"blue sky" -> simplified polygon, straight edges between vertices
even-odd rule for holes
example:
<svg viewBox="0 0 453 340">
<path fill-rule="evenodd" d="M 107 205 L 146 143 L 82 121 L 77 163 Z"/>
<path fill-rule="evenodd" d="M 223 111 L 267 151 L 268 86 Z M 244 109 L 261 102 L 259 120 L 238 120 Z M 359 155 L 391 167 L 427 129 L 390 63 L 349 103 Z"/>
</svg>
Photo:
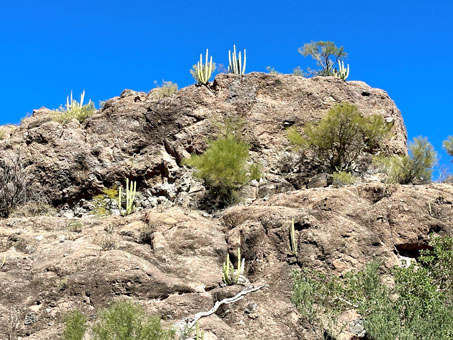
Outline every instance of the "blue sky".
<svg viewBox="0 0 453 340">
<path fill-rule="evenodd" d="M 1 0 L 0 5 L 0 78 L 2 82 L 0 94 L 0 124 L 17 123 L 28 113 L 38 107 L 58 108 L 72 89 L 77 98 L 84 88 L 88 97 L 96 103 L 118 95 L 126 88 L 147 92 L 155 86 L 153 81 L 171 80 L 183 87 L 194 83 L 188 71 L 207 47 L 217 63 L 228 64 L 227 52 L 235 43 L 240 49 L 247 48 L 247 71 L 265 71 L 268 65 L 283 73 L 291 73 L 294 67 L 315 67 L 312 60 L 297 53 L 297 48 L 310 41 L 329 40 L 344 46 L 349 55 L 350 80 L 362 80 L 372 86 L 386 90 L 402 112 L 410 139 L 420 135 L 427 136 L 441 156 L 441 163 L 450 164 L 449 156 L 442 151 L 441 141 L 452 134 L 453 110 L 449 100 L 453 95 L 452 75 L 453 37 L 453 1 L 442 0 L 422 1 L 362 1 L 307 1 L 303 0 L 202 2 L 198 1 L 94 1 Z"/>
</svg>

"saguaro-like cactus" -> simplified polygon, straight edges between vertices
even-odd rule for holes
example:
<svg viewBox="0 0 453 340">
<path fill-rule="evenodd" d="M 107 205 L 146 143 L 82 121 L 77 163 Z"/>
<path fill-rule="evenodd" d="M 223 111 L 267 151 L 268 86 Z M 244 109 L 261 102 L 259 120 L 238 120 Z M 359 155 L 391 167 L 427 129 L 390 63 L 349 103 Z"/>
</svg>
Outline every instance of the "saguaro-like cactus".
<svg viewBox="0 0 453 340">
<path fill-rule="evenodd" d="M 233 53 L 229 50 L 229 65 L 228 69 L 229 73 L 238 74 L 243 74 L 245 73 L 246 65 L 246 51 L 244 48 L 244 55 L 243 53 L 244 58 L 242 64 L 242 57 L 241 52 L 239 52 L 237 57 L 236 52 L 236 48 L 234 44 Z"/>
<path fill-rule="evenodd" d="M 191 71 L 191 73 L 195 80 L 200 84 L 207 85 L 214 69 L 213 63 L 212 60 L 212 55 L 209 62 L 208 61 L 208 48 L 206 51 L 206 55 L 205 64 L 203 64 L 203 61 L 202 54 L 200 54 L 200 58 L 199 62 L 195 65 Z"/>
<path fill-rule="evenodd" d="M 333 75 L 345 81 L 348 78 L 349 74 L 349 64 L 348 64 L 346 69 L 344 66 L 344 62 L 340 60 L 338 63 L 339 65 L 339 70 L 333 69 Z"/>
<path fill-rule="evenodd" d="M 223 265 L 223 279 L 225 284 L 227 285 L 231 285 L 236 284 L 238 283 L 241 276 L 243 277 L 245 266 L 245 259 L 240 260 L 242 259 L 241 258 L 240 248 L 238 248 L 238 258 L 237 269 L 235 270 L 233 265 L 230 261 L 229 254 L 227 254 L 227 258 L 225 263 Z"/>
<path fill-rule="evenodd" d="M 121 215 L 126 216 L 132 213 L 134 209 L 134 202 L 136 194 L 136 182 L 132 180 L 129 186 L 129 179 L 126 178 L 126 208 L 123 212 L 122 205 L 122 189 L 121 185 L 119 188 L 118 195 L 118 205 L 120 212 Z"/>
</svg>

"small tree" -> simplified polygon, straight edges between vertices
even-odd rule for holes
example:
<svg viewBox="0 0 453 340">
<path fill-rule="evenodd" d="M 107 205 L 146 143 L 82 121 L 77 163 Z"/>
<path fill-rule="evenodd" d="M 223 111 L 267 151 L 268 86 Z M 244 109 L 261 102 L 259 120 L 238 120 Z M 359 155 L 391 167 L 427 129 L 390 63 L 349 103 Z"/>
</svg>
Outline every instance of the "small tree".
<svg viewBox="0 0 453 340">
<path fill-rule="evenodd" d="M 447 140 L 443 141 L 443 147 L 450 156 L 453 156 L 453 136 L 449 136 Z"/>
<path fill-rule="evenodd" d="M 249 181 L 260 177 L 259 167 L 253 164 L 248 164 L 249 156 L 249 146 L 245 143 L 237 136 L 235 131 L 227 123 L 227 127 L 223 127 L 224 133 L 217 139 L 208 143 L 208 148 L 202 155 L 193 155 L 189 158 L 185 160 L 186 164 L 196 169 L 195 176 L 203 180 L 206 186 L 209 190 L 211 196 L 214 201 L 216 206 L 222 206 L 232 204 L 238 200 L 238 190 Z"/>
<path fill-rule="evenodd" d="M 389 183 L 410 184 L 423 184 L 431 182 L 432 173 L 432 169 L 435 164 L 437 159 L 437 155 L 432 145 L 428 142 L 427 138 L 421 137 L 415 137 L 408 147 L 409 151 L 409 156 L 401 156 L 379 157 L 374 160 L 375 164 L 383 170 L 388 176 L 387 180 Z"/>
<path fill-rule="evenodd" d="M 295 128 L 288 129 L 288 138 L 294 145 L 304 150 L 310 150 L 326 169 L 330 173 L 338 171 L 344 171 L 349 172 L 355 169 L 357 160 L 365 151 L 372 152 L 378 148 L 381 141 L 390 136 L 391 124 L 385 122 L 383 117 L 379 115 L 373 115 L 366 117 L 362 116 L 357 107 L 348 103 L 342 103 L 334 106 L 319 122 L 306 124 L 301 135 Z"/>
<path fill-rule="evenodd" d="M 310 56 L 316 61 L 318 66 L 323 68 L 315 73 L 318 75 L 323 76 L 329 76 L 333 75 L 334 66 L 340 61 L 347 57 L 347 54 L 344 50 L 343 46 L 337 47 L 334 42 L 328 41 L 319 41 L 307 43 L 297 51 L 304 56 Z"/>
</svg>

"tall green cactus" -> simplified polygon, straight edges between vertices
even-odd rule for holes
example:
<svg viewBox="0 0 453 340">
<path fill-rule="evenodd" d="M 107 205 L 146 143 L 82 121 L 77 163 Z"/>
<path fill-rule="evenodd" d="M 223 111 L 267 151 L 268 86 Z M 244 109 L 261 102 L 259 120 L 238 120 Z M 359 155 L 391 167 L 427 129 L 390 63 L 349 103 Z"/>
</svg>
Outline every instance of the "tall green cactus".
<svg viewBox="0 0 453 340">
<path fill-rule="evenodd" d="M 339 65 L 339 70 L 333 69 L 333 76 L 334 76 L 343 80 L 344 80 L 345 82 L 349 75 L 349 64 L 348 64 L 346 69 L 344 66 L 344 62 L 340 60 L 338 63 Z"/>
<path fill-rule="evenodd" d="M 206 51 L 206 56 L 205 63 L 203 66 L 202 55 L 201 53 L 199 62 L 195 65 L 194 65 L 192 70 L 190 71 L 195 80 L 200 84 L 207 85 L 214 69 L 214 65 L 212 61 L 212 55 L 209 62 L 208 61 L 208 48 Z"/>
<path fill-rule="evenodd" d="M 240 247 L 239 249 L 238 247 L 238 258 L 237 269 L 235 270 L 233 265 L 230 261 L 229 254 L 227 254 L 227 258 L 225 263 L 223 265 L 223 279 L 225 284 L 227 285 L 231 285 L 236 284 L 238 283 L 241 276 L 243 276 L 245 267 L 245 259 L 241 259 Z"/>
<path fill-rule="evenodd" d="M 229 55 L 229 65 L 228 69 L 229 73 L 237 74 L 241 74 L 241 75 L 245 73 L 246 65 L 246 51 L 244 48 L 244 52 L 243 57 L 244 55 L 243 65 L 242 63 L 242 59 L 241 52 L 238 53 L 238 58 L 236 55 L 236 46 L 234 45 L 233 51 L 232 55 L 230 49 L 228 53 Z"/>
<path fill-rule="evenodd" d="M 121 215 L 124 216 L 130 215 L 133 212 L 134 208 L 134 202 L 136 195 L 136 181 L 131 181 L 130 186 L 129 184 L 129 180 L 130 179 L 126 178 L 126 208 L 123 212 L 122 205 L 122 189 L 121 185 L 119 188 L 118 195 L 118 205 L 120 212 Z"/>
</svg>

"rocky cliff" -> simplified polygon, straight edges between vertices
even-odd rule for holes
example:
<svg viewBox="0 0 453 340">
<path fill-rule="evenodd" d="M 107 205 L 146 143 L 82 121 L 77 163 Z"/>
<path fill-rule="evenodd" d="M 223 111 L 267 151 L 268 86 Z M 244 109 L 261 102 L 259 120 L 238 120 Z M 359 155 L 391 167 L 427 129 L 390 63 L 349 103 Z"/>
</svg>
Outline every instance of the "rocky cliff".
<svg viewBox="0 0 453 340">
<path fill-rule="evenodd" d="M 239 246 L 245 259 L 246 286 L 265 286 L 199 320 L 207 339 L 311 339 L 311 334 L 299 324 L 297 310 L 291 303 L 291 271 L 301 267 L 309 267 L 340 275 L 373 259 L 381 259 L 387 269 L 399 263 L 402 257 L 416 257 L 419 250 L 426 247 L 429 232 L 453 236 L 453 188 L 446 184 L 389 186 L 376 182 L 362 183 L 341 188 L 325 187 L 306 189 L 311 176 L 309 164 L 298 166 L 287 140 L 285 128 L 317 120 L 336 103 L 345 101 L 355 103 L 365 115 L 378 113 L 393 122 L 394 138 L 380 148 L 392 153 L 406 153 L 406 132 L 400 112 L 384 91 L 372 88 L 361 82 L 346 82 L 330 77 L 306 79 L 295 76 L 252 73 L 241 78 L 231 75 L 218 75 L 211 87 L 188 86 L 171 97 L 156 101 L 152 95 L 128 90 L 106 102 L 101 110 L 81 124 L 75 120 L 63 125 L 52 121 L 46 109 L 37 110 L 0 142 L 1 155 L 20 152 L 29 173 L 42 190 L 41 194 L 59 209 L 53 216 L 16 217 L 0 220 L 0 277 L 0 339 L 59 339 L 62 335 L 62 315 L 75 308 L 80 308 L 92 321 L 97 311 L 115 299 L 123 298 L 141 303 L 149 313 L 162 315 L 166 327 L 212 308 L 215 302 L 237 295 L 245 286 L 222 286 L 222 265 L 228 251 L 235 262 L 236 250 Z M 215 135 L 213 121 L 233 116 L 243 117 L 245 123 L 243 135 L 251 147 L 252 158 L 263 165 L 263 179 L 246 188 L 247 201 L 213 215 L 196 209 L 193 203 L 203 189 L 200 183 L 191 179 L 190 170 L 181 165 L 181 160 L 193 152 L 203 152 L 208 138 Z M 141 210 L 127 217 L 115 216 L 98 217 L 90 214 L 89 203 L 94 195 L 122 181 L 126 176 L 138 180 Z M 289 252 L 288 227 L 294 217 L 299 252 L 295 256 Z"/>
</svg>

